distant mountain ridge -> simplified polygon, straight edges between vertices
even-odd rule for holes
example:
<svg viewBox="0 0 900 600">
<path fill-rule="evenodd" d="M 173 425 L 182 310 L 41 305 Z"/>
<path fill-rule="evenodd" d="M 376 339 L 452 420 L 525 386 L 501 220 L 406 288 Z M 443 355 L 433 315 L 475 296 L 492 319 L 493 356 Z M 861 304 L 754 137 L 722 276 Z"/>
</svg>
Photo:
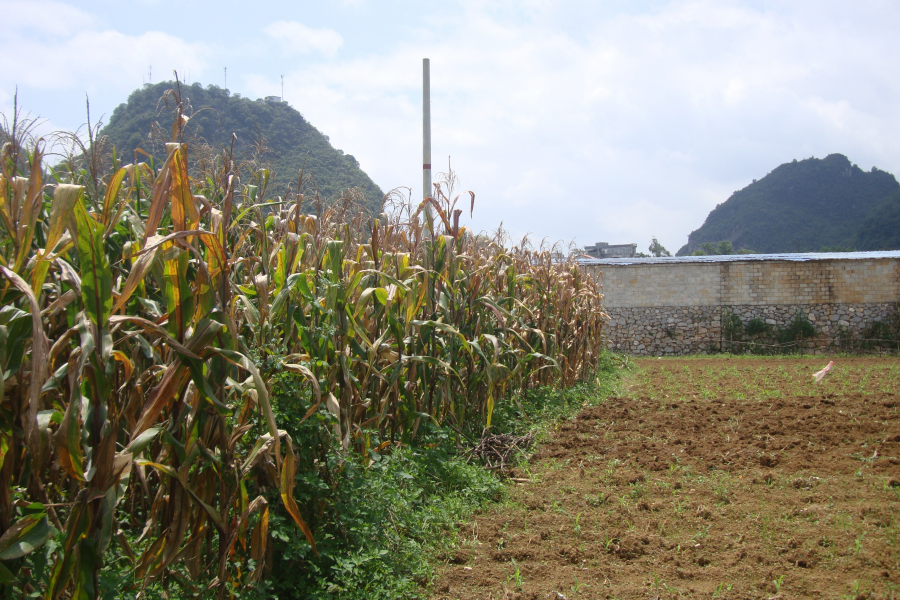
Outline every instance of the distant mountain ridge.
<svg viewBox="0 0 900 600">
<path fill-rule="evenodd" d="M 900 227 L 891 228 L 888 223 L 900 224 L 900 185 L 892 174 L 873 167 L 871 171 L 865 172 L 841 154 L 832 154 L 822 159 L 810 158 L 781 165 L 761 179 L 736 192 L 728 199 L 710 212 L 703 225 L 689 235 L 688 242 L 676 254 L 680 256 L 693 253 L 701 244 L 730 241 L 735 248 L 747 248 L 760 253 L 818 251 L 824 248 L 851 248 L 861 250 L 900 249 Z"/>
<path fill-rule="evenodd" d="M 270 165 L 273 177 L 270 181 L 268 196 L 283 195 L 290 189 L 296 191 L 300 169 L 304 168 L 304 192 L 307 198 L 317 192 L 327 200 L 333 200 L 350 188 L 359 188 L 364 192 L 369 208 L 379 208 L 384 193 L 360 167 L 358 162 L 353 156 L 331 146 L 329 138 L 314 127 L 296 110 L 276 97 L 252 100 L 213 85 L 205 87 L 195 83 L 181 86 L 183 101 L 191 105 L 187 127 L 191 140 L 201 140 L 216 148 L 230 147 L 232 134 L 236 134 L 235 155 L 247 157 L 255 153 Z M 165 135 L 171 130 L 171 114 L 159 100 L 166 91 L 175 87 L 175 82 L 170 81 L 146 86 L 131 93 L 126 102 L 118 106 L 101 132 L 116 147 L 119 158 L 131 162 L 137 147 L 153 155 L 158 164 L 165 156 L 164 142 L 169 140 Z M 157 133 L 154 139 L 155 122 Z"/>
</svg>

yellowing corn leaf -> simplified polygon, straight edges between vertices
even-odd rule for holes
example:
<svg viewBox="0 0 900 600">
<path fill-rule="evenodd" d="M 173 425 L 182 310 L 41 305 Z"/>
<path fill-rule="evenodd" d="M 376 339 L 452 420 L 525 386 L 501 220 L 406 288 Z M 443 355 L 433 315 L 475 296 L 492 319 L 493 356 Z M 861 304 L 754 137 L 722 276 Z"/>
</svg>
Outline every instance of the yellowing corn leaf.
<svg viewBox="0 0 900 600">
<path fill-rule="evenodd" d="M 285 435 L 287 442 L 287 451 L 282 465 L 281 476 L 281 497 L 286 509 L 304 534 L 311 546 L 314 552 L 318 555 L 318 553 L 312 532 L 300 514 L 299 509 L 293 498 L 295 467 L 295 463 L 292 445 L 290 437 Z"/>
<path fill-rule="evenodd" d="M 14 272 L 0 265 L 0 273 L 27 298 L 31 312 L 32 326 L 31 371 L 27 410 L 23 422 L 26 438 L 32 443 L 38 443 L 37 436 L 37 416 L 40 400 L 41 390 L 48 376 L 48 342 L 44 333 L 38 301 L 30 286 Z"/>
</svg>

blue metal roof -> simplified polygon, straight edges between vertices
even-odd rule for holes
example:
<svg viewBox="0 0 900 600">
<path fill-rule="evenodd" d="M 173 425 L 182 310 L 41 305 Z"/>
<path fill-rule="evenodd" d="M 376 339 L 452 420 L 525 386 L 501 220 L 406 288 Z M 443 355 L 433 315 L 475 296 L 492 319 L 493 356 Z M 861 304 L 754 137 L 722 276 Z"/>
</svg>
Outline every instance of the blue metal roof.
<svg viewBox="0 0 900 600">
<path fill-rule="evenodd" d="M 625 258 L 607 258 L 603 259 L 583 258 L 576 259 L 577 263 L 584 265 L 631 265 L 654 264 L 695 263 L 742 262 L 757 261 L 791 261 L 842 260 L 883 259 L 900 258 L 900 250 L 894 251 L 845 252 L 801 253 L 755 254 L 716 255 L 667 257 Z"/>
</svg>

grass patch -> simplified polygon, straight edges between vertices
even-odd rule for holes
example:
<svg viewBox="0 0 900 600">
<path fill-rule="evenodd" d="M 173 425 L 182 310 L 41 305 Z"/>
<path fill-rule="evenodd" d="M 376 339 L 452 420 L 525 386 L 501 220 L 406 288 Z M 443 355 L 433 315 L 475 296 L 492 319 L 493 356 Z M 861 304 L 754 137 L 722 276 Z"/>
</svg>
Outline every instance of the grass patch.
<svg viewBox="0 0 900 600">
<path fill-rule="evenodd" d="M 436 553 L 453 545 L 458 523 L 486 504 L 503 498 L 503 485 L 496 477 L 474 465 L 467 465 L 441 445 L 433 448 L 402 448 L 365 466 L 355 461 L 348 461 L 335 470 L 331 488 L 319 490 L 311 500 L 320 504 L 323 510 L 318 523 L 319 557 L 313 557 L 288 520 L 283 518 L 274 523 L 274 535 L 278 540 L 273 577 L 264 583 L 259 596 L 270 598 L 315 598 L 370 599 L 417 598 L 433 574 L 432 561 Z"/>
<path fill-rule="evenodd" d="M 618 391 L 619 381 L 619 373 L 624 370 L 627 363 L 624 357 L 605 351 L 600 358 L 598 368 L 594 376 L 568 388 L 541 387 L 527 391 L 521 397 L 497 407 L 492 428 L 496 431 L 521 435 L 530 431 L 537 431 L 539 440 L 560 423 L 571 418 L 584 408 L 598 404 Z"/>
</svg>

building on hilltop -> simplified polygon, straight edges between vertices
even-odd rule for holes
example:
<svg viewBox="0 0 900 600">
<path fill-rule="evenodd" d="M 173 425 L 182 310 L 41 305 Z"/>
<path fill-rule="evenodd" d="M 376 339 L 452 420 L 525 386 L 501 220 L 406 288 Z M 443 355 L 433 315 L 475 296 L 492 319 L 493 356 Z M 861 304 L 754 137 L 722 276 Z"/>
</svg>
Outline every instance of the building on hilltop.
<svg viewBox="0 0 900 600">
<path fill-rule="evenodd" d="M 621 244 L 611 245 L 605 242 L 599 242 L 592 246 L 585 246 L 584 253 L 591 258 L 631 258 L 636 256 L 637 244 Z"/>
</svg>

